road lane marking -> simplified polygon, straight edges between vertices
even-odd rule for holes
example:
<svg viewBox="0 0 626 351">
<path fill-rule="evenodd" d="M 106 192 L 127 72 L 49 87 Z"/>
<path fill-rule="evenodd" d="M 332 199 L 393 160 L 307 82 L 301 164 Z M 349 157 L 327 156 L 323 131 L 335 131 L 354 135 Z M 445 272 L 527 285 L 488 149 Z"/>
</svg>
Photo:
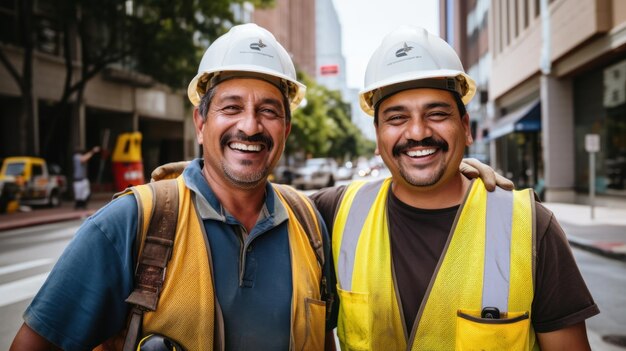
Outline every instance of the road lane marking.
<svg viewBox="0 0 626 351">
<path fill-rule="evenodd" d="M 43 266 L 54 262 L 54 260 L 50 258 L 41 258 L 43 259 L 32 260 L 6 266 L 0 268 L 0 276 L 20 271 L 26 270 L 32 268 Z"/>
<path fill-rule="evenodd" d="M 34 297 L 45 281 L 49 273 L 47 272 L 19 280 L 14 281 L 6 284 L 0 285 L 0 307 L 5 306 Z"/>
</svg>

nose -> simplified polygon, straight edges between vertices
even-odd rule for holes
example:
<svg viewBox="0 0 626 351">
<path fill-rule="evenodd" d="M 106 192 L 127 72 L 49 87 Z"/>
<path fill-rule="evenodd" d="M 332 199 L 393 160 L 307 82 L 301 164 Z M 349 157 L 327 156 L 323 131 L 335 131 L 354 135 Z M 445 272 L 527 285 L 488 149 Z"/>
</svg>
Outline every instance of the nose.
<svg viewBox="0 0 626 351">
<path fill-rule="evenodd" d="M 263 126 L 254 109 L 246 109 L 238 122 L 238 129 L 247 135 L 251 136 L 259 133 L 263 130 Z"/>
<path fill-rule="evenodd" d="M 407 127 L 404 134 L 406 139 L 410 139 L 414 140 L 419 141 L 432 136 L 432 130 L 425 119 L 420 116 L 415 116 L 407 123 Z"/>
</svg>

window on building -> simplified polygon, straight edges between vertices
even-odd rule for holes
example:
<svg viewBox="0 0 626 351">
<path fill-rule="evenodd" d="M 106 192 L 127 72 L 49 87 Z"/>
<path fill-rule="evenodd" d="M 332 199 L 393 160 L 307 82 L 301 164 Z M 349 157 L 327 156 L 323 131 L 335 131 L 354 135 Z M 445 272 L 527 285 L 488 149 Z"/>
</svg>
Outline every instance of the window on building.
<svg viewBox="0 0 626 351">
<path fill-rule="evenodd" d="M 59 56 L 62 55 L 63 39 L 62 41 L 63 33 L 60 24 L 55 14 L 56 14 L 55 7 L 52 1 L 48 0 L 40 0 L 36 2 L 34 18 L 36 35 L 36 45 L 37 49 L 43 52 Z"/>
<path fill-rule="evenodd" d="M 510 16 L 511 24 L 513 29 L 511 35 L 511 41 L 516 38 L 517 38 L 518 34 L 518 11 L 517 13 L 518 5 L 518 0 L 513 0 L 511 5 L 512 5 L 511 13 L 510 11 Z"/>
<path fill-rule="evenodd" d="M 501 24 L 501 34 L 503 38 L 503 43 L 502 47 L 504 48 L 508 46 L 510 42 L 510 38 L 509 33 L 510 33 L 509 26 L 509 19 L 510 21 L 508 8 L 509 3 L 508 1 L 504 1 L 500 4 L 502 5 L 501 16 L 502 19 Z"/>
<path fill-rule="evenodd" d="M 522 5 L 522 10 L 523 12 L 521 17 L 522 21 L 522 28 L 525 29 L 529 26 L 529 0 L 522 0 L 523 4 Z"/>
<path fill-rule="evenodd" d="M 454 32 L 453 28 L 454 24 L 454 0 L 447 0 L 446 3 L 446 9 L 445 7 L 446 15 L 446 40 L 450 45 L 450 46 L 454 47 Z"/>
<path fill-rule="evenodd" d="M 17 35 L 19 33 L 17 19 L 18 21 L 16 8 L 17 6 L 17 0 L 0 0 L 0 42 L 16 44 L 20 42 Z"/>
<path fill-rule="evenodd" d="M 540 14 L 541 0 L 534 0 L 535 2 L 535 10 L 534 17 L 538 17 Z"/>
</svg>

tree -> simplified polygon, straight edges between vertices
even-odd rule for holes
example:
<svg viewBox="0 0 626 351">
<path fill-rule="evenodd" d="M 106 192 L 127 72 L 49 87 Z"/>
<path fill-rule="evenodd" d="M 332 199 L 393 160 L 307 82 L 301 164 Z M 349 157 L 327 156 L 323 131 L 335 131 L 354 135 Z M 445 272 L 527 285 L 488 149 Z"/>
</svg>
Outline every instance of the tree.
<svg viewBox="0 0 626 351">
<path fill-rule="evenodd" d="M 33 0 L 21 0 L 17 9 L 19 16 L 17 23 L 18 31 L 18 36 L 15 43 L 21 46 L 23 51 L 21 72 L 12 64 L 2 49 L 0 52 L 0 60 L 7 70 L 18 86 L 21 94 L 20 96 L 22 108 L 20 117 L 18 115 L 18 146 L 16 151 L 20 154 L 30 155 L 34 153 L 34 141 L 31 132 L 34 122 L 32 81 L 34 40 L 33 9 Z"/>
<path fill-rule="evenodd" d="M 307 86 L 306 105 L 294 111 L 292 119 L 292 130 L 286 146 L 286 156 L 301 153 L 314 157 L 332 157 L 336 159 L 341 159 L 348 155 L 352 157 L 359 155 L 372 155 L 375 147 L 374 142 L 365 139 L 359 129 L 351 121 L 350 105 L 343 100 L 339 91 L 332 91 L 316 83 L 311 79 L 300 73 L 298 78 Z"/>
<path fill-rule="evenodd" d="M 53 109 L 47 125 L 41 132 L 41 150 L 48 154 L 68 154 L 58 148 L 66 144 L 70 116 L 75 115 L 87 83 L 106 68 L 114 64 L 126 71 L 144 73 L 153 78 L 146 81 L 158 81 L 169 85 L 175 89 L 183 88 L 195 73 L 199 58 L 207 44 L 224 32 L 226 28 L 235 23 L 230 6 L 244 0 L 186 0 L 172 1 L 150 0 L 39 0 L 36 5 L 54 19 L 55 27 L 50 29 L 58 32 L 63 41 L 63 53 L 66 69 L 64 88 Z M 32 136 L 33 119 L 32 69 L 33 51 L 37 44 L 34 38 L 38 23 L 34 23 L 32 0 L 19 0 L 18 20 L 21 37 L 17 44 L 23 48 L 23 57 L 21 74 L 9 60 L 0 45 L 0 60 L 20 88 L 23 114 L 19 128 L 22 144 L 19 148 L 21 153 L 34 153 Z M 262 7 L 271 6 L 274 0 L 252 0 L 253 5 Z M 80 62 L 80 74 L 75 74 L 76 60 Z M 147 84 L 145 80 L 138 84 Z"/>
</svg>

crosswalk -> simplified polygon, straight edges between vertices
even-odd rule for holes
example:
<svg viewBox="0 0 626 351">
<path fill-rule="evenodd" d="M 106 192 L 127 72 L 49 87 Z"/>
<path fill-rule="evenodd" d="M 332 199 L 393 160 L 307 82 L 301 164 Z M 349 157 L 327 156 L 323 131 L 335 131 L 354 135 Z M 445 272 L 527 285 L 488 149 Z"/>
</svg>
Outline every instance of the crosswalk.
<svg viewBox="0 0 626 351">
<path fill-rule="evenodd" d="M 45 281 L 48 275 L 48 272 L 39 274 L 0 285 L 0 307 L 10 305 L 14 303 L 33 298 Z"/>
</svg>

